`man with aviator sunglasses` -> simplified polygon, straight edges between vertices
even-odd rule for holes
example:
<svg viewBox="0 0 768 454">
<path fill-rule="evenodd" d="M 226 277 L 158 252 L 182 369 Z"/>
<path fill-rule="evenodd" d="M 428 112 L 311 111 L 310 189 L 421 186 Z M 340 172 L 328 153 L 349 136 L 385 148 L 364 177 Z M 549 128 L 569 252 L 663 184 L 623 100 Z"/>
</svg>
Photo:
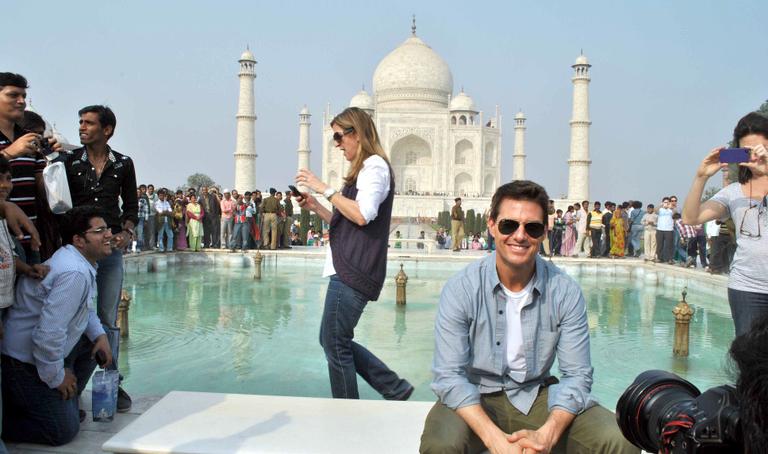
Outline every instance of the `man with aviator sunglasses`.
<svg viewBox="0 0 768 454">
<path fill-rule="evenodd" d="M 487 225 L 497 244 L 495 252 L 471 264 L 448 281 L 441 294 L 435 325 L 434 379 L 431 386 L 439 399 L 428 415 L 421 441 L 420 452 L 457 452 L 528 453 L 569 452 L 575 448 L 587 452 L 638 453 L 638 449 L 624 439 L 611 412 L 599 405 L 590 395 L 593 369 L 590 362 L 589 335 L 584 297 L 578 284 L 553 264 L 540 257 L 538 251 L 546 233 L 548 196 L 544 188 L 534 182 L 518 180 L 499 187 L 493 197 Z M 556 356 L 561 374 L 560 381 L 549 373 Z"/>
</svg>

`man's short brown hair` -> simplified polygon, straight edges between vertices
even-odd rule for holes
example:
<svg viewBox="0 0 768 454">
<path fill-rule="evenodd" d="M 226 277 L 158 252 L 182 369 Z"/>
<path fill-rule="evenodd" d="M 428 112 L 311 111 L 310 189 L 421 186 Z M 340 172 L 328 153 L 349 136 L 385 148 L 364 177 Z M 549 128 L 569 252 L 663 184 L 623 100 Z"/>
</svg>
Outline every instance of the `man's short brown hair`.
<svg viewBox="0 0 768 454">
<path fill-rule="evenodd" d="M 548 219 L 548 211 L 549 197 L 545 189 L 540 185 L 534 182 L 527 180 L 516 180 L 499 187 L 493 196 L 491 206 L 489 217 L 495 221 L 498 215 L 500 206 L 503 200 L 507 199 L 531 201 L 536 203 L 542 208 L 543 216 L 543 222 L 546 226 Z"/>
</svg>

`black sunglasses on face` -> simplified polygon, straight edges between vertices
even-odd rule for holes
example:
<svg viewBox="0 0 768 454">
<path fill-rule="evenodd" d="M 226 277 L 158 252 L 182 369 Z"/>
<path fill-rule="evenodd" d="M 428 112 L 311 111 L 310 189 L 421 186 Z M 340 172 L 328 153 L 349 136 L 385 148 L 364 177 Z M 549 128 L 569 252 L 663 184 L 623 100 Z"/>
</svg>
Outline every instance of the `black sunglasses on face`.
<svg viewBox="0 0 768 454">
<path fill-rule="evenodd" d="M 515 233 L 519 228 L 521 224 L 519 221 L 510 219 L 503 219 L 497 222 L 498 229 L 501 234 L 507 235 Z M 545 230 L 544 224 L 540 222 L 531 222 L 522 224 L 527 235 L 533 238 L 539 238 L 544 234 Z"/>
<path fill-rule="evenodd" d="M 346 135 L 354 131 L 354 128 L 345 128 L 342 133 L 336 132 L 333 135 L 333 139 L 336 143 L 340 144 L 344 135 Z"/>
</svg>

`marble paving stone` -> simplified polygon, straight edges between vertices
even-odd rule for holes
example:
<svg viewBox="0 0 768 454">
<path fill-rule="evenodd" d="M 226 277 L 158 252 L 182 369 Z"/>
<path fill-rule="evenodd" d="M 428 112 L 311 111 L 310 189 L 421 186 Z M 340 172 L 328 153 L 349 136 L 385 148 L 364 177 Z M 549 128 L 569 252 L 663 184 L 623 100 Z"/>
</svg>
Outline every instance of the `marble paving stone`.
<svg viewBox="0 0 768 454">
<path fill-rule="evenodd" d="M 330 399 L 276 396 L 224 394 L 173 391 L 135 421 L 105 443 L 104 449 L 111 452 L 249 453 L 278 452 L 287 454 L 308 452 L 321 453 L 386 453 L 417 452 L 425 418 L 433 402 L 402 402 Z"/>
</svg>

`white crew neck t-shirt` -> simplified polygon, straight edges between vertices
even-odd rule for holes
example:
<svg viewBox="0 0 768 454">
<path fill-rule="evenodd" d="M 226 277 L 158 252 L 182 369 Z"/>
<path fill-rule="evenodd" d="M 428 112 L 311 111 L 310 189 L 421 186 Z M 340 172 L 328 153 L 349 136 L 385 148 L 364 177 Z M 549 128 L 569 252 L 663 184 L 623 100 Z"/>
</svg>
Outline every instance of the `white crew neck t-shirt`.
<svg viewBox="0 0 768 454">
<path fill-rule="evenodd" d="M 526 364 L 521 321 L 521 310 L 530 301 L 532 296 L 531 291 L 533 286 L 534 278 L 532 277 L 524 289 L 518 292 L 514 292 L 501 285 L 507 300 L 506 309 L 506 343 L 508 374 L 511 378 L 518 382 L 524 381 L 526 370 Z"/>
</svg>

